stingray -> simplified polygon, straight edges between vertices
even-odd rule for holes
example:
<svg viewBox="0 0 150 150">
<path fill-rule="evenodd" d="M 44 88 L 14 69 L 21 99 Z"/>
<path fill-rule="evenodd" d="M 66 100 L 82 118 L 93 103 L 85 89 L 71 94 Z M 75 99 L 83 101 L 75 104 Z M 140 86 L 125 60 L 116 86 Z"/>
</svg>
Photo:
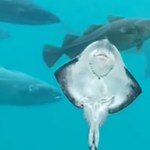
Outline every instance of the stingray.
<svg viewBox="0 0 150 150">
<path fill-rule="evenodd" d="M 99 127 L 101 127 L 108 115 L 120 111 L 124 108 L 128 106 L 132 102 L 141 94 L 142 90 L 140 86 L 136 80 L 131 73 L 130 73 L 125 65 L 117 48 L 113 45 L 106 39 L 102 39 L 104 40 L 96 41 L 87 46 L 83 52 L 77 57 L 67 63 L 61 67 L 55 72 L 55 76 L 62 90 L 71 103 L 79 108 L 83 109 L 85 117 L 89 125 L 89 134 L 88 141 L 90 150 L 95 150 L 98 148 L 99 138 Z"/>
</svg>

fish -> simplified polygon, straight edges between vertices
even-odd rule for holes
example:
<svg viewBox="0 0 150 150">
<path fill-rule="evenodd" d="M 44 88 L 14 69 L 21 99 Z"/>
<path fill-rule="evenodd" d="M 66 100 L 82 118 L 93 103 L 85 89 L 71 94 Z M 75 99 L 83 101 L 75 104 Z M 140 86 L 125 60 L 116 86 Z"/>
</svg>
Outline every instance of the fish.
<svg viewBox="0 0 150 150">
<path fill-rule="evenodd" d="M 0 29 L 0 40 L 3 40 L 11 37 L 10 33 L 2 29 Z"/>
<path fill-rule="evenodd" d="M 45 63 L 48 67 L 52 67 L 63 54 L 67 55 L 70 59 L 74 58 L 78 55 L 84 50 L 86 46 L 95 41 L 100 40 L 106 37 L 111 43 L 115 45 L 120 52 L 124 51 L 131 48 L 135 47 L 137 52 L 141 49 L 144 42 L 150 38 L 150 19 L 136 18 L 128 18 L 117 16 L 108 16 L 108 19 L 109 23 L 105 24 L 93 25 L 89 27 L 89 28 L 85 30 L 82 36 L 72 35 L 67 34 L 64 39 L 64 41 L 61 48 L 59 47 L 46 44 L 43 49 L 43 58 Z M 150 56 L 147 60 L 147 56 L 148 54 L 145 53 L 147 61 L 148 61 L 147 65 L 150 71 Z"/>
<path fill-rule="evenodd" d="M 6 105 L 25 106 L 33 106 L 42 105 L 59 101 L 62 99 L 62 94 L 53 86 L 39 79 L 25 73 L 19 71 L 8 69 L 4 67 L 1 66 L 0 69 L 0 105 Z"/>
<path fill-rule="evenodd" d="M 116 113 L 126 108 L 142 93 L 142 89 L 137 81 L 134 77 L 129 71 L 125 65 L 117 48 L 107 39 L 96 41 L 87 46 L 82 53 L 75 58 L 66 63 L 56 70 L 55 75 L 57 81 L 64 94 L 71 103 L 76 107 L 83 110 L 84 115 L 87 121 L 89 126 L 88 143 L 90 150 L 97 150 L 99 142 L 99 129 L 104 123 L 108 115 Z"/>
<path fill-rule="evenodd" d="M 56 16 L 56 15 L 49 11 L 41 7 L 34 3 L 27 0 L 0 0 L 0 21 L 3 22 L 11 23 L 15 24 L 32 25 L 41 25 L 52 24 L 59 23 L 60 21 L 59 17 Z"/>
</svg>

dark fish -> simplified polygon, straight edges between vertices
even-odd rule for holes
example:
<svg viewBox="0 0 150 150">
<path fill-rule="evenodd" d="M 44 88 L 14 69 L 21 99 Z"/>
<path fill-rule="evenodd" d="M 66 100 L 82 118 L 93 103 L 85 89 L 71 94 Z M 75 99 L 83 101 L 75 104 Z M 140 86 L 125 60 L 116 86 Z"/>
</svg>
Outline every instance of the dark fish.
<svg viewBox="0 0 150 150">
<path fill-rule="evenodd" d="M 21 72 L 11 70 L 5 69 L 7 68 L 0 67 L 0 105 L 17 105 L 21 106 L 30 105 L 38 105 L 55 102 L 61 99 L 61 95 L 56 88 L 44 82 L 29 75 L 25 74 Z"/>
<path fill-rule="evenodd" d="M 134 47 L 138 50 L 140 50 L 145 40 L 149 39 L 150 37 L 150 19 L 128 19 L 121 17 L 108 17 L 109 23 L 105 25 L 94 25 L 90 27 L 84 32 L 83 36 L 79 37 L 75 35 L 66 35 L 62 48 L 56 47 L 49 45 L 45 45 L 43 51 L 43 56 L 44 60 L 47 65 L 47 66 L 52 67 L 60 57 L 60 56 L 64 54 L 68 56 L 69 58 L 73 58 L 78 55 L 84 50 L 86 46 L 95 41 L 98 40 L 102 39 L 106 37 L 110 40 L 109 41 L 117 47 L 119 51 L 125 50 Z M 150 71 L 150 57 L 148 57 L 148 68 Z"/>
<path fill-rule="evenodd" d="M 59 23 L 60 21 L 60 20 L 57 16 L 50 12 L 46 10 L 45 10 L 39 6 L 36 6 L 38 5 L 32 3 L 25 0 L 0 0 L 0 21 L 5 22 L 19 24 L 37 25 L 51 24 L 55 23 Z"/>
<path fill-rule="evenodd" d="M 107 39 L 103 39 L 105 40 L 97 41 L 91 44 L 82 52 L 80 56 L 72 60 L 61 67 L 56 71 L 55 75 L 58 82 L 64 93 L 71 103 L 76 106 L 83 109 L 85 117 L 89 125 L 89 146 L 91 150 L 97 150 L 99 141 L 99 126 L 101 127 L 108 115 L 120 111 L 128 106 L 140 95 L 142 91 L 140 86 L 136 80 L 132 75 L 126 68 L 118 51 L 115 46 L 111 44 Z"/>
</svg>

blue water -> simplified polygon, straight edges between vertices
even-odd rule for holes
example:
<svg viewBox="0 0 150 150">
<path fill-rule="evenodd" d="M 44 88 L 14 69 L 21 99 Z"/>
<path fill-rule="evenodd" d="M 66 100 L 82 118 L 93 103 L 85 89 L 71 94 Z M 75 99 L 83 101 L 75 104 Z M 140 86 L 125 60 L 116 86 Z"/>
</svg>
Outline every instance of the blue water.
<svg viewBox="0 0 150 150">
<path fill-rule="evenodd" d="M 137 17 L 150 18 L 150 0 L 138 0 L 134 1 L 128 0 L 112 0 L 114 1 L 106 0 L 33 0 L 47 10 L 48 9 L 60 17 L 63 22 L 62 24 L 58 24 L 42 26 L 30 26 L 0 23 L 0 27 L 10 32 L 11 38 L 1 41 L 0 42 L 0 65 L 12 69 L 18 70 L 32 75 L 50 83 L 59 88 L 53 75 L 54 71 L 67 59 L 64 55 L 52 69 L 47 68 L 42 59 L 42 48 L 45 43 L 47 43 L 60 46 L 66 33 L 70 33 L 79 35 L 89 26 L 93 24 L 103 24 L 107 22 L 107 16 L 112 15 L 127 17 Z M 88 127 L 86 122 L 84 119 L 82 111 L 76 108 L 65 98 L 60 102 L 41 106 L 31 107 L 0 106 L 0 150 L 88 150 L 88 145 L 87 139 L 88 133 Z M 109 116 L 100 130 L 100 135 L 101 133 L 99 148 L 101 150 L 130 150 L 134 149 L 139 150 L 144 149 L 149 150 L 150 148 L 149 140 L 150 130 L 150 102 L 149 100 L 150 96 L 149 91 L 150 79 L 143 79 L 145 67 L 146 64 L 143 52 L 150 49 L 150 42 L 146 41 L 143 46 L 141 52 L 126 52 L 122 54 L 124 60 L 126 65 L 138 81 L 142 87 L 143 93 L 128 107 L 118 113 Z"/>
</svg>

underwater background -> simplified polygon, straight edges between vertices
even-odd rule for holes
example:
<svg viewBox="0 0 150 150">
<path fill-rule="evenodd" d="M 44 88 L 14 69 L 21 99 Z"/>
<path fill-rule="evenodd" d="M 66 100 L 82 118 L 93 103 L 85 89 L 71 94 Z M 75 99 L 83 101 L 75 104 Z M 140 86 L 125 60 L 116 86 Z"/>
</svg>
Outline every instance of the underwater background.
<svg viewBox="0 0 150 150">
<path fill-rule="evenodd" d="M 42 51 L 43 45 L 47 43 L 58 46 L 62 44 L 65 34 L 69 33 L 72 34 L 81 35 L 86 28 L 93 24 L 103 24 L 107 23 L 107 16 L 111 15 L 132 18 L 150 18 L 150 0 L 138 0 L 134 1 L 128 0 L 66 0 L 34 0 L 34 2 L 57 15 L 62 21 L 63 23 L 38 26 L 20 25 L 4 23 L 0 22 L 0 27 L 6 29 L 11 34 L 10 38 L 0 41 L 0 65 L 11 69 L 21 71 L 44 80 L 58 88 L 61 92 L 53 74 L 54 72 L 63 62 L 68 60 L 68 58 L 64 56 L 59 60 L 55 66 L 50 69 L 45 64 L 42 57 Z M 40 106 L 18 107 L 20 106 L 0 106 L 0 150 L 71 150 L 88 150 L 88 127 L 81 110 L 75 107 L 64 97 L 62 101 L 57 102 Z M 136 52 L 134 48 L 131 53 L 126 51 L 121 53 L 127 67 L 141 85 L 143 92 L 131 105 L 118 113 L 112 114 L 109 116 L 104 124 L 100 129 L 100 138 L 99 149 L 102 150 L 127 150 L 134 149 L 138 150 L 145 149 L 149 150 L 150 148 L 149 140 L 150 130 L 150 93 L 149 91 L 150 79 L 143 79 L 146 63 L 143 51 L 150 50 L 150 41 L 146 41 L 142 47 L 141 52 Z"/>
</svg>

